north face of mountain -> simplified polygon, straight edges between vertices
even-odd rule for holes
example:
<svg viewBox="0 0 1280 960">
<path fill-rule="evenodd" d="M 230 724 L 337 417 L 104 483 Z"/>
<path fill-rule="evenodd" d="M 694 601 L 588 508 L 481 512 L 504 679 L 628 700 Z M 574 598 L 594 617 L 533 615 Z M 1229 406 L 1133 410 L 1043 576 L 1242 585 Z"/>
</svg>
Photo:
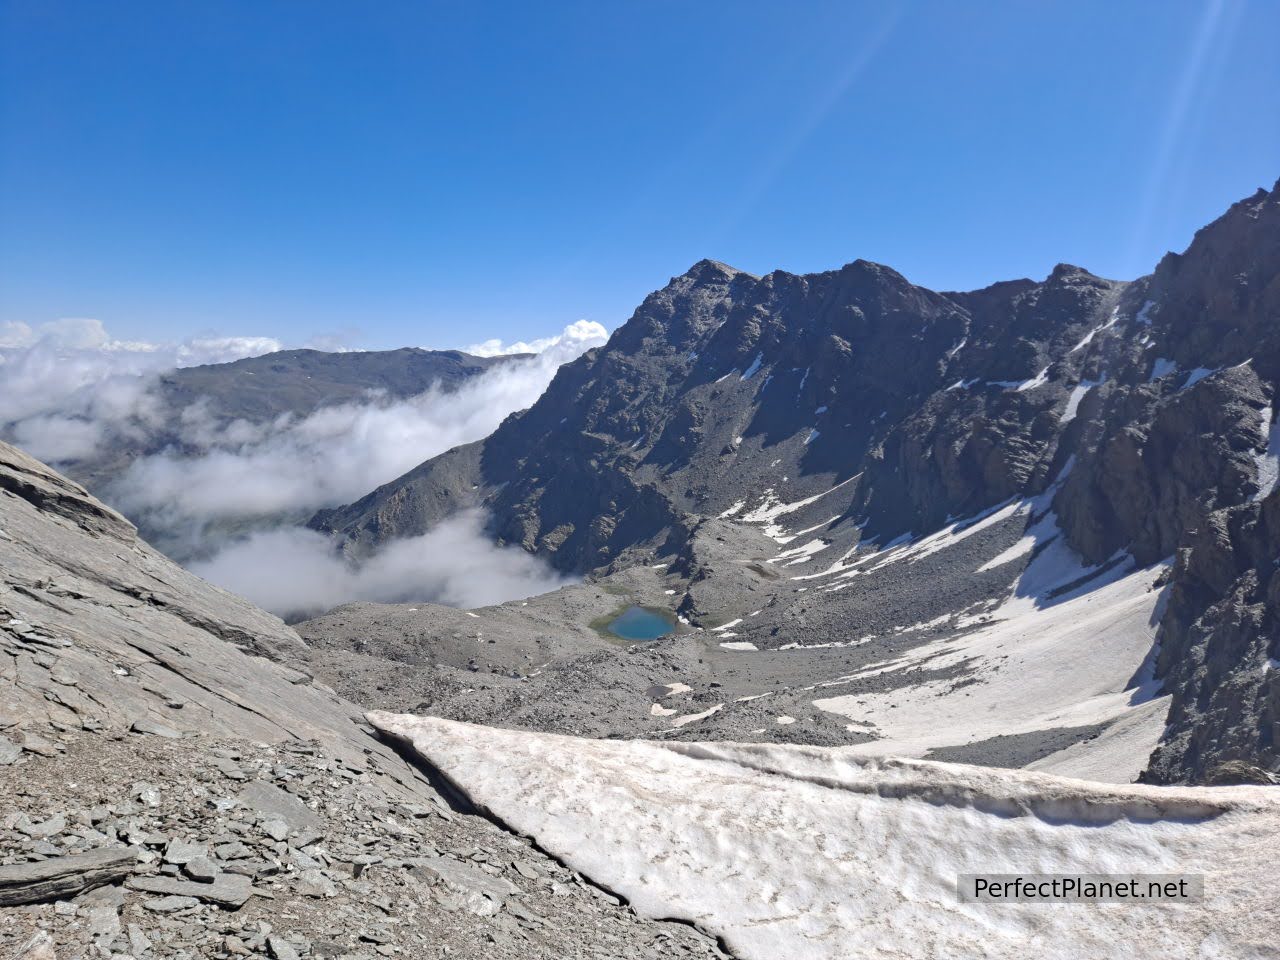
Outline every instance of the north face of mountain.
<svg viewBox="0 0 1280 960">
<path fill-rule="evenodd" d="M 866 537 L 926 531 L 1012 496 L 1042 492 L 1075 455 L 1077 463 L 1057 504 L 1073 545 L 1095 560 L 1131 544 L 1145 562 L 1170 554 L 1196 509 L 1239 501 L 1253 479 L 1252 454 L 1264 440 L 1256 417 L 1280 371 L 1276 337 L 1278 239 L 1275 194 L 1260 191 L 1199 232 L 1186 253 L 1166 256 L 1152 276 L 1125 285 L 1061 264 L 1043 282 L 1013 281 L 970 293 L 937 294 L 912 285 L 891 269 L 860 260 L 834 272 L 802 276 L 777 272 L 758 278 L 706 260 L 649 297 L 606 346 L 563 368 L 541 400 L 472 450 L 450 451 L 349 507 L 323 513 L 313 522 L 357 549 L 426 529 L 462 504 L 481 500 L 493 511 L 497 536 L 548 556 L 565 569 L 590 569 L 635 544 L 684 538 L 690 516 L 716 515 L 768 492 L 789 503 L 856 476 L 840 493 L 844 515 L 866 524 Z M 1208 376 L 1248 361 L 1244 373 Z"/>
<path fill-rule="evenodd" d="M 486 505 L 497 537 L 546 556 L 562 569 L 586 570 L 667 555 L 687 582 L 678 608 L 693 624 L 711 627 L 742 615 L 727 598 L 763 589 L 773 607 L 733 630 L 757 648 L 846 639 L 850 624 L 885 620 L 885 600 L 865 581 L 841 582 L 830 600 L 791 597 L 820 585 L 787 585 L 771 564 L 717 556 L 709 564 L 695 543 L 726 539 L 724 525 L 749 525 L 779 542 L 810 543 L 780 564 L 839 554 L 836 575 L 888 545 L 912 541 L 1007 503 L 1027 503 L 1028 536 L 1040 553 L 1056 539 L 1094 572 L 1173 559 L 1171 597 L 1155 614 L 1163 638 L 1156 673 L 1173 697 L 1170 729 L 1148 777 L 1167 780 L 1206 778 L 1225 762 L 1277 768 L 1274 669 L 1280 651 L 1270 630 L 1269 582 L 1242 533 L 1208 534 L 1272 492 L 1280 460 L 1272 434 L 1273 400 L 1280 371 L 1280 189 L 1244 199 L 1198 233 L 1185 253 L 1166 255 L 1152 275 L 1124 284 L 1063 264 L 1042 281 L 1011 281 L 974 292 L 939 294 L 913 285 L 890 268 L 859 261 L 827 274 L 754 276 L 706 260 L 650 296 L 607 345 L 562 368 L 541 400 L 480 443 L 448 452 L 350 506 L 320 513 L 312 522 L 357 556 L 396 536 L 422 532 L 463 505 Z M 899 626 L 958 614 L 982 583 L 993 602 L 1010 589 L 999 555 L 986 560 L 966 581 L 939 574 L 894 594 Z M 1253 690 L 1239 711 L 1213 692 L 1238 682 Z"/>
<path fill-rule="evenodd" d="M 1276 557 L 1280 536 L 1280 494 L 1273 492 L 1263 499 L 1215 511 L 1191 531 L 1178 551 L 1167 612 L 1163 618 L 1158 668 L 1174 695 L 1165 736 L 1153 756 L 1147 777 L 1155 782 L 1215 780 L 1222 764 L 1233 764 L 1235 776 L 1222 782 L 1275 782 L 1267 773 L 1280 770 L 1280 586 Z"/>
<path fill-rule="evenodd" d="M 1020 282 L 972 295 L 975 309 L 911 284 L 890 268 L 861 261 L 828 273 L 798 276 L 777 271 L 760 279 L 706 260 L 649 297 L 606 346 L 565 367 L 533 409 L 511 418 L 475 451 L 447 453 L 350 507 L 318 515 L 315 524 L 361 546 L 424 529 L 459 502 L 482 498 L 494 513 L 499 537 L 549 556 L 560 567 L 582 569 L 605 563 L 633 544 L 684 538 L 689 516 L 720 514 L 767 491 L 792 501 L 844 482 L 878 461 L 893 475 L 898 458 L 917 456 L 921 448 L 951 450 L 935 425 L 938 411 L 960 410 L 967 423 L 985 415 L 982 434 L 955 452 L 966 474 L 955 476 L 945 455 L 931 474 L 917 473 L 920 488 L 907 491 L 891 476 L 850 484 L 843 497 L 846 507 L 860 497 L 886 523 L 911 522 L 917 530 L 967 506 L 979 506 L 993 491 L 1023 489 L 1038 479 L 1024 458 L 998 448 L 1054 401 L 1051 395 L 999 390 L 953 393 L 946 387 L 967 381 L 1032 381 L 1055 349 L 1096 322 L 1120 286 L 1063 266 L 1043 283 Z"/>
</svg>

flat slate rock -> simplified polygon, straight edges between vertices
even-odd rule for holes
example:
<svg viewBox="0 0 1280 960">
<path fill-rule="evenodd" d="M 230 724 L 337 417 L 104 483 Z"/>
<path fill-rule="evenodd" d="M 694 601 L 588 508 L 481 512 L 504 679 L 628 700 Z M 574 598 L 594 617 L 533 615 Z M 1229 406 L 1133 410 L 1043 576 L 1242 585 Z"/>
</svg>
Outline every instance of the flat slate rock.
<svg viewBox="0 0 1280 960">
<path fill-rule="evenodd" d="M 0 906 L 10 906 L 66 899 L 80 892 L 125 878 L 137 864 L 136 853 L 128 848 L 102 848 L 94 851 L 23 864 L 0 866 Z"/>
<path fill-rule="evenodd" d="M 10 765 L 14 763 L 21 757 L 23 750 L 21 746 L 4 737 L 0 737 L 0 766 Z"/>
<path fill-rule="evenodd" d="M 519 893 L 519 888 L 506 880 L 489 874 L 455 860 L 443 857 L 422 857 L 415 860 L 414 873 L 441 880 L 448 886 L 462 893 L 482 893 L 500 904 L 505 898 Z"/>
<path fill-rule="evenodd" d="M 240 801 L 263 819 L 283 821 L 291 831 L 316 830 L 321 824 L 320 818 L 298 798 L 269 783 L 259 780 L 254 780 L 246 785 L 240 794 Z"/>
<path fill-rule="evenodd" d="M 189 897 L 231 908 L 239 908 L 253 895 L 252 882 L 249 877 L 236 874 L 221 874 L 212 882 L 197 882 L 159 876 L 136 876 L 129 879 L 126 884 L 130 889 L 176 897 Z"/>
</svg>

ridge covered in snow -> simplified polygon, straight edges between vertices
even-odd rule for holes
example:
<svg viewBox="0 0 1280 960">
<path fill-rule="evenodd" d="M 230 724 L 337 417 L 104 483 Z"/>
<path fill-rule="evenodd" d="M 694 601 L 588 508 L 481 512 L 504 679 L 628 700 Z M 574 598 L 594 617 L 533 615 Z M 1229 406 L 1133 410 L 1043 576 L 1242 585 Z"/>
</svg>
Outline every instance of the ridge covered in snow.
<svg viewBox="0 0 1280 960">
<path fill-rule="evenodd" d="M 1280 838 L 1280 796 L 1261 787 L 1167 788 L 1104 785 L 1042 774 L 908 760 L 860 757 L 851 748 L 597 740 L 492 728 L 374 711 L 368 717 L 377 728 L 407 743 L 476 805 L 595 881 L 625 897 L 640 916 L 682 918 L 721 938 L 735 954 L 749 960 L 828 960 L 863 957 L 1237 957 L 1266 955 L 1273 945 L 1274 871 L 1271 852 Z M 1191 903 L 966 903 L 958 897 L 957 877 L 964 874 L 1203 874 L 1205 900 Z"/>
</svg>

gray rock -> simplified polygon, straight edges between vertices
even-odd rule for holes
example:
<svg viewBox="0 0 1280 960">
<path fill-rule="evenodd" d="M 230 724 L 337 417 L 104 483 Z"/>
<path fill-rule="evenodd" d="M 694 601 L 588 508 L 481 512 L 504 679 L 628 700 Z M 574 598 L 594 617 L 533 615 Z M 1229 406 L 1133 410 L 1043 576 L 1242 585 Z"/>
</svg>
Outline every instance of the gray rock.
<svg viewBox="0 0 1280 960">
<path fill-rule="evenodd" d="M 219 860 L 230 861 L 245 859 L 253 856 L 253 851 L 243 843 L 236 841 L 225 843 L 214 847 L 214 854 Z"/>
<path fill-rule="evenodd" d="M 53 938 L 48 932 L 43 930 L 36 933 L 19 947 L 17 953 L 13 955 L 12 960 L 58 960 L 55 952 Z"/>
<path fill-rule="evenodd" d="M 314 830 L 320 827 L 320 818 L 300 800 L 271 784 L 257 779 L 247 784 L 239 795 L 240 802 L 264 819 L 281 821 L 292 831 Z"/>
<path fill-rule="evenodd" d="M 426 857 L 418 859 L 411 872 L 419 878 L 441 882 L 454 892 L 470 898 L 467 902 L 469 908 L 476 905 L 475 895 L 480 895 L 499 905 L 508 897 L 519 893 L 519 889 L 511 882 L 460 862 L 444 857 Z"/>
<path fill-rule="evenodd" d="M 285 840 L 289 834 L 289 827 L 283 820 L 277 819 L 263 821 L 260 825 L 260 829 L 269 837 L 277 842 Z"/>
<path fill-rule="evenodd" d="M 168 864 L 185 865 L 196 859 L 206 857 L 208 853 L 208 846 L 203 843 L 178 839 L 169 839 L 165 844 L 163 859 Z"/>
<path fill-rule="evenodd" d="M 171 895 L 144 901 L 143 908 L 158 913 L 171 913 L 199 906 L 199 901 L 189 896 Z"/>
<path fill-rule="evenodd" d="M 300 956 L 296 949 L 285 938 L 275 935 L 271 935 L 266 940 L 269 955 L 277 960 L 300 960 Z"/>
<path fill-rule="evenodd" d="M 233 761 L 229 759 L 221 757 L 215 757 L 212 762 L 216 768 L 228 778 L 234 781 L 242 782 L 248 779 L 247 775 L 240 766 Z"/>
<path fill-rule="evenodd" d="M 12 906 L 21 904 L 47 902 L 67 898 L 89 889 L 118 881 L 126 877 L 136 864 L 136 857 L 132 850 L 120 848 L 105 848 L 80 854 L 75 854 L 37 862 L 4 866 L 0 864 L 0 906 Z"/>
<path fill-rule="evenodd" d="M 183 871 L 190 879 L 204 883 L 211 883 L 216 880 L 220 872 L 216 864 L 206 856 L 198 856 L 187 862 L 183 867 Z"/>
<path fill-rule="evenodd" d="M 30 731 L 22 733 L 22 746 L 25 751 L 45 757 L 55 757 L 61 752 L 61 748 L 52 742 Z"/>
<path fill-rule="evenodd" d="M 125 883 L 129 888 L 146 892 L 192 898 L 234 909 L 243 906 L 254 893 L 251 881 L 248 877 L 232 874 L 220 874 L 212 882 L 204 883 L 159 876 L 134 876 Z"/>
<path fill-rule="evenodd" d="M 87 910 L 86 918 L 86 929 L 90 936 L 96 939 L 100 938 L 113 939 L 122 933 L 122 927 L 117 909 L 113 907 L 92 907 Z"/>
<path fill-rule="evenodd" d="M 24 748 L 5 737 L 0 736 L 0 766 L 6 766 L 15 763 L 21 756 Z"/>
<path fill-rule="evenodd" d="M 541 878 L 542 874 L 538 869 L 527 861 L 521 860 L 517 860 L 512 865 L 515 870 L 522 876 L 531 880 L 536 880 Z"/>
<path fill-rule="evenodd" d="M 114 884 L 101 886 L 84 892 L 75 897 L 74 901 L 78 907 L 89 909 L 100 907 L 106 907 L 118 910 L 124 906 L 125 900 L 123 887 Z"/>
<path fill-rule="evenodd" d="M 180 739 L 183 735 L 178 731 L 166 725 L 145 718 L 134 721 L 130 728 L 134 733 L 153 735 L 169 739 Z"/>
<path fill-rule="evenodd" d="M 318 869 L 304 870 L 295 883 L 295 888 L 300 895 L 315 898 L 331 898 L 337 895 L 337 886 Z"/>
<path fill-rule="evenodd" d="M 65 817 L 57 815 L 44 821 L 34 823 L 25 817 L 15 825 L 15 829 L 33 838 L 46 838 L 59 834 L 66 828 L 67 824 Z"/>
</svg>

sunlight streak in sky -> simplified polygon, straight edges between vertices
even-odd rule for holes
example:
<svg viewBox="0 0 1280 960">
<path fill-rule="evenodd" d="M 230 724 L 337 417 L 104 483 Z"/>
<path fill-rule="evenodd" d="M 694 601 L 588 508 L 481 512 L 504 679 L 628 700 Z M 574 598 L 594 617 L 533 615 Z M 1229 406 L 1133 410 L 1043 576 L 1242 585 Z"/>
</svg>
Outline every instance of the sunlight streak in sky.
<svg viewBox="0 0 1280 960">
<path fill-rule="evenodd" d="M 1191 120 L 1206 99 L 1213 63 L 1220 60 L 1229 53 L 1242 6 L 1222 0 L 1208 0 L 1191 40 L 1191 47 L 1170 97 L 1160 135 L 1156 143 L 1138 214 L 1135 218 L 1127 259 L 1140 273 L 1151 268 L 1148 247 L 1156 230 L 1156 223 L 1174 185 L 1173 171 L 1194 125 Z"/>
<path fill-rule="evenodd" d="M 887 6 L 887 12 L 881 16 L 879 23 L 868 24 L 869 31 L 858 46 L 849 52 L 849 56 L 828 87 L 802 110 L 797 111 L 797 120 L 790 131 L 780 136 L 759 165 L 739 200 L 729 211 L 719 231 L 722 235 L 733 229 L 751 210 L 819 127 L 840 103 L 891 37 L 904 12 L 903 4 L 895 3 Z"/>
</svg>

